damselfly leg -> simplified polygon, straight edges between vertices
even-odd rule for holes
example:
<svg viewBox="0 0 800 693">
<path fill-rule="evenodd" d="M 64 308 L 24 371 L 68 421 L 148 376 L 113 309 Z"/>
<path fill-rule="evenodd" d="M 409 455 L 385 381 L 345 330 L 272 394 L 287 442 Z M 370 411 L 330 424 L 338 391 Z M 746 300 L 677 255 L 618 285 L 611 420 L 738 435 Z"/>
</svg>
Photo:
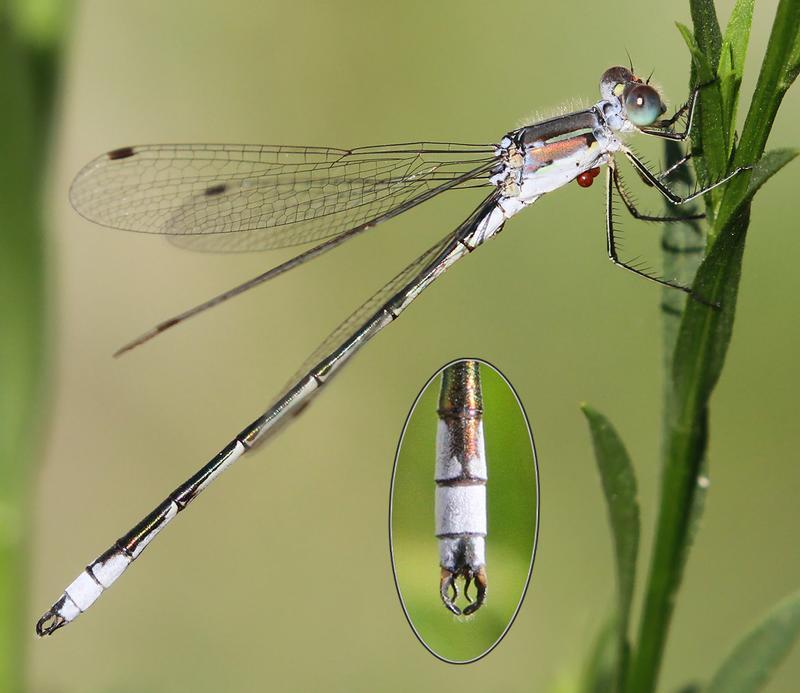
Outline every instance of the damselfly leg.
<svg viewBox="0 0 800 693">
<path fill-rule="evenodd" d="M 689 286 L 658 276 L 640 265 L 635 265 L 620 259 L 614 225 L 614 191 L 618 194 L 629 214 L 637 220 L 666 223 L 695 221 L 705 218 L 704 213 L 672 214 L 650 214 L 641 212 L 624 184 L 613 157 L 608 163 L 606 191 L 606 224 L 607 250 L 609 258 L 614 264 L 639 276 L 664 286 L 682 291 L 704 304 L 713 307 L 719 307 L 695 294 Z M 656 188 L 672 205 L 683 205 L 701 197 L 712 190 L 726 183 L 749 166 L 739 167 L 723 178 L 709 185 L 695 190 L 688 195 L 682 196 L 672 190 L 665 182 L 669 176 L 677 171 L 692 158 L 692 153 L 688 151 L 662 172 L 654 172 L 627 146 L 621 145 L 620 150 L 630 162 L 641 180 L 649 187 Z M 639 127 L 638 130 L 645 134 L 674 141 L 684 141 L 690 136 L 699 92 L 703 85 L 693 90 L 688 101 L 669 119 L 656 121 L 652 127 Z M 670 129 L 685 113 L 687 120 L 685 129 L 679 133 Z"/>
<path fill-rule="evenodd" d="M 626 186 L 616 165 L 609 165 L 608 172 L 612 179 L 614 187 L 620 198 L 628 211 L 636 220 L 667 223 L 676 222 L 684 222 L 705 219 L 705 213 L 691 213 L 683 215 L 674 215 L 665 214 L 657 215 L 641 212 L 637 206 Z"/>
<path fill-rule="evenodd" d="M 614 224 L 614 191 L 618 193 L 626 209 L 634 218 L 646 221 L 681 222 L 696 220 L 704 218 L 704 214 L 670 215 L 650 215 L 639 212 L 622 182 L 615 163 L 611 161 L 608 166 L 606 189 L 606 223 L 607 249 L 609 258 L 614 264 L 639 276 L 661 285 L 683 291 L 699 302 L 712 307 L 719 307 L 693 292 L 691 287 L 660 277 L 643 268 L 621 260 L 618 252 Z M 738 168 L 721 180 L 684 197 L 677 195 L 664 184 L 658 174 L 652 172 L 627 148 L 622 150 L 644 179 L 663 194 L 668 201 L 675 205 L 685 204 L 700 197 L 711 190 L 725 183 L 746 168 Z"/>
<path fill-rule="evenodd" d="M 674 205 L 682 205 L 692 201 L 723 185 L 740 173 L 753 167 L 749 166 L 736 167 L 732 172 L 720 179 L 685 196 L 681 196 L 669 188 L 663 181 L 660 175 L 650 170 L 630 148 L 625 147 L 621 150 L 645 183 L 659 191 L 666 199 Z"/>
</svg>

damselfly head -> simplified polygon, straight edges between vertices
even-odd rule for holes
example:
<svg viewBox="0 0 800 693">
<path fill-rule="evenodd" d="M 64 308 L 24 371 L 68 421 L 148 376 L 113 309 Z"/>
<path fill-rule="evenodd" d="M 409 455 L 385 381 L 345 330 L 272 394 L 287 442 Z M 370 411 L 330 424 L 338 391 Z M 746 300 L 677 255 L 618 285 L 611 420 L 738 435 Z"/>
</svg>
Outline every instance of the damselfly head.
<svg viewBox="0 0 800 693">
<path fill-rule="evenodd" d="M 629 121 L 636 127 L 646 127 L 652 125 L 667 109 L 659 93 L 654 87 L 635 75 L 628 68 L 617 66 L 608 69 L 601 77 L 600 86 L 601 97 L 608 100 L 618 100 L 623 107 Z"/>
</svg>

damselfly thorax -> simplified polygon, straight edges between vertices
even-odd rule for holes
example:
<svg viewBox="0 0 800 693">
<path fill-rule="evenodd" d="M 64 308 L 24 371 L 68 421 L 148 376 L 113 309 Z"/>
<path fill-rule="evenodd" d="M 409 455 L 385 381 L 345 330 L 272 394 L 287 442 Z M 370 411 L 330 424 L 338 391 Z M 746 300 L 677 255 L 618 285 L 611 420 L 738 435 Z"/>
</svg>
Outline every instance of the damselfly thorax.
<svg viewBox="0 0 800 693">
<path fill-rule="evenodd" d="M 658 91 L 625 68 L 615 67 L 604 72 L 600 84 L 601 99 L 589 109 L 549 119 L 509 132 L 496 144 L 420 142 L 348 149 L 258 145 L 152 145 L 123 147 L 96 158 L 78 174 L 69 193 L 73 207 L 88 220 L 113 228 L 166 235 L 177 245 L 195 249 L 237 252 L 317 243 L 286 262 L 160 324 L 118 351 L 124 352 L 207 309 L 279 275 L 448 190 L 485 187 L 490 192 L 460 224 L 398 274 L 345 321 L 313 353 L 270 407 L 228 442 L 215 457 L 166 497 L 156 508 L 87 567 L 37 623 L 37 634 L 46 636 L 78 617 L 119 577 L 155 536 L 226 468 L 275 430 L 279 423 L 295 416 L 356 351 L 393 320 L 430 284 L 458 260 L 498 233 L 509 219 L 543 195 L 575 181 L 584 188 L 591 185 L 601 166 L 606 166 L 606 230 L 608 254 L 613 263 L 650 280 L 690 293 L 691 289 L 671 279 L 653 275 L 619 257 L 611 206 L 616 195 L 635 218 L 651 221 L 695 220 L 703 215 L 647 215 L 639 212 L 621 182 L 614 155 L 622 153 L 645 183 L 679 206 L 736 176 L 738 169 L 716 183 L 686 196 L 677 195 L 665 182 L 670 174 L 688 161 L 690 153 L 661 173 L 652 172 L 621 139 L 625 134 L 643 134 L 681 142 L 691 130 L 698 88 L 672 117 L 661 121 L 665 108 Z M 687 122 L 683 131 L 673 129 L 682 118 Z"/>
</svg>

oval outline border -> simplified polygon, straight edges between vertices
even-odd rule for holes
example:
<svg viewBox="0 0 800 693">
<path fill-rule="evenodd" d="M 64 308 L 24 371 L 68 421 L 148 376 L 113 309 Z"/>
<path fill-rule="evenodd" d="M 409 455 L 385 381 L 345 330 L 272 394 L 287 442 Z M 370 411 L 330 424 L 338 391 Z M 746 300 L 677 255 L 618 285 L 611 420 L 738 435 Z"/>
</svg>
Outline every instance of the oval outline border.
<svg viewBox="0 0 800 693">
<path fill-rule="evenodd" d="M 404 422 L 396 449 L 391 478 L 389 493 L 388 529 L 389 537 L 389 548 L 393 579 L 398 599 L 410 628 L 422 646 L 437 659 L 448 664 L 465 665 L 477 662 L 492 652 L 506 636 L 515 622 L 529 589 L 537 552 L 540 526 L 541 488 L 538 454 L 536 449 L 532 426 L 524 406 L 517 391 L 503 372 L 486 359 L 474 357 L 463 357 L 450 360 L 434 372 L 424 384 L 414 400 Z M 403 442 L 409 422 L 423 394 L 432 383 L 447 367 L 464 360 L 473 360 L 492 368 L 503 380 L 512 392 L 527 424 L 528 435 L 533 453 L 536 501 L 535 523 L 532 553 L 524 588 L 514 611 L 508 623 L 496 640 L 482 653 L 473 658 L 465 660 L 450 660 L 434 651 L 421 636 L 410 617 L 403 598 L 398 581 L 395 563 L 392 527 L 394 492 L 397 466 Z"/>
</svg>

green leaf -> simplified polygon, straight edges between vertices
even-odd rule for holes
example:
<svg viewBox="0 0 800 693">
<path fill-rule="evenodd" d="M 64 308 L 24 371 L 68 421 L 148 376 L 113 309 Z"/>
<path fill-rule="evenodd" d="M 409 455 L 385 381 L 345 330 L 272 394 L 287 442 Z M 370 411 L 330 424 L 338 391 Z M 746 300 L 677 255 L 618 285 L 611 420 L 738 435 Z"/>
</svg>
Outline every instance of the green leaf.
<svg viewBox="0 0 800 693">
<path fill-rule="evenodd" d="M 717 72 L 719 76 L 724 118 L 730 125 L 727 151 L 729 155 L 732 151 L 734 140 L 736 113 L 740 86 L 742 79 L 750 32 L 754 4 L 754 0 L 737 0 L 730 17 L 722 43 L 720 59 Z"/>
<path fill-rule="evenodd" d="M 707 183 L 723 177 L 726 172 L 728 163 L 727 146 L 730 136 L 731 123 L 720 115 L 724 113 L 720 83 L 716 76 L 716 69 L 719 64 L 722 45 L 722 37 L 713 0 L 689 0 L 694 30 L 694 40 L 698 50 L 704 57 L 704 63 L 709 67 L 699 70 L 697 76 L 700 82 L 707 85 L 700 91 L 697 116 L 701 126 L 693 138 L 695 151 L 702 152 L 701 167 L 698 171 L 702 181 Z M 708 196 L 707 203 L 716 199 L 716 193 Z M 713 207 L 706 209 L 709 216 L 713 216 Z M 698 138 L 702 134 L 702 142 Z"/>
<path fill-rule="evenodd" d="M 746 188 L 743 182 L 737 185 L 737 191 L 741 191 L 732 214 L 740 213 L 748 209 L 753 197 L 764 184 L 775 174 L 800 154 L 800 150 L 793 148 L 779 148 L 770 151 L 763 155 L 750 173 Z M 724 201 L 728 202 L 727 196 Z"/>
<path fill-rule="evenodd" d="M 722 42 L 722 37 L 713 0 L 690 0 L 690 7 L 693 25 L 698 46 L 714 65 L 718 65 Z"/>
<path fill-rule="evenodd" d="M 581 408 L 589 424 L 596 458 L 606 499 L 615 548 L 618 593 L 617 622 L 619 646 L 618 655 L 618 687 L 624 680 L 628 651 L 627 634 L 634 586 L 640 529 L 640 517 L 635 476 L 629 456 L 619 436 L 606 417 L 584 403 Z"/>
<path fill-rule="evenodd" d="M 701 82 L 710 81 L 714 74 L 710 63 L 707 57 L 699 47 L 690 28 L 679 22 L 675 23 L 689 50 L 696 67 L 699 72 L 699 77 Z"/>
<path fill-rule="evenodd" d="M 586 663 L 579 689 L 583 693 L 606 693 L 613 689 L 617 669 L 618 653 L 618 626 L 616 617 L 609 619 L 598 632 L 592 650 Z"/>
<path fill-rule="evenodd" d="M 42 48 L 59 44 L 66 33 L 66 25 L 72 10 L 72 0 L 6 0 L 8 7 L 7 12 L 12 22 L 15 33 L 27 44 L 34 47 Z"/>
<path fill-rule="evenodd" d="M 747 634 L 732 650 L 712 679 L 707 689 L 707 693 L 755 693 L 767 682 L 777 667 L 789 651 L 800 633 L 800 591 L 786 599 L 770 612 L 763 621 Z"/>
<path fill-rule="evenodd" d="M 690 427 L 691 416 L 699 414 L 705 407 L 721 372 L 732 332 L 744 244 L 749 218 L 749 202 L 757 190 L 773 175 L 797 155 L 797 149 L 776 149 L 765 155 L 753 170 L 745 196 L 740 201 L 737 214 L 723 231 L 698 270 L 693 291 L 705 300 L 719 305 L 720 309 L 713 309 L 697 301 L 688 301 L 677 342 L 673 364 L 673 374 L 677 408 L 685 412 L 684 427 Z"/>
<path fill-rule="evenodd" d="M 758 191 L 763 184 L 782 168 L 800 154 L 800 149 L 794 148 L 778 148 L 769 151 L 763 155 L 759 162 L 755 165 L 750 178 L 748 192 L 751 197 Z"/>
<path fill-rule="evenodd" d="M 695 169 L 701 182 L 706 183 L 723 177 L 727 167 L 727 153 L 728 129 L 725 122 L 719 115 L 722 111 L 722 98 L 719 82 L 716 78 L 716 63 L 703 48 L 703 43 L 708 43 L 697 31 L 693 34 L 689 28 L 680 23 L 675 23 L 688 47 L 693 60 L 696 83 L 691 85 L 692 89 L 699 84 L 705 85 L 699 92 L 695 126 L 692 132 L 693 151 L 703 154 L 696 154 L 694 158 Z M 710 215 L 712 210 L 706 209 Z"/>
<path fill-rule="evenodd" d="M 693 289 L 695 293 L 706 301 L 721 306 L 715 309 L 694 300 L 688 301 L 678 336 L 673 364 L 675 408 L 680 414 L 672 420 L 673 427 L 682 434 L 691 430 L 699 417 L 703 415 L 712 391 L 720 375 L 731 337 L 746 233 L 749 220 L 749 209 L 742 214 L 722 232 L 698 270 Z"/>
<path fill-rule="evenodd" d="M 720 66 L 725 62 L 729 67 L 731 74 L 742 80 L 749 39 L 754 5 L 754 0 L 737 0 L 728 22 L 722 44 L 720 59 Z M 723 78 L 726 74 L 720 67 L 718 74 Z"/>
</svg>

